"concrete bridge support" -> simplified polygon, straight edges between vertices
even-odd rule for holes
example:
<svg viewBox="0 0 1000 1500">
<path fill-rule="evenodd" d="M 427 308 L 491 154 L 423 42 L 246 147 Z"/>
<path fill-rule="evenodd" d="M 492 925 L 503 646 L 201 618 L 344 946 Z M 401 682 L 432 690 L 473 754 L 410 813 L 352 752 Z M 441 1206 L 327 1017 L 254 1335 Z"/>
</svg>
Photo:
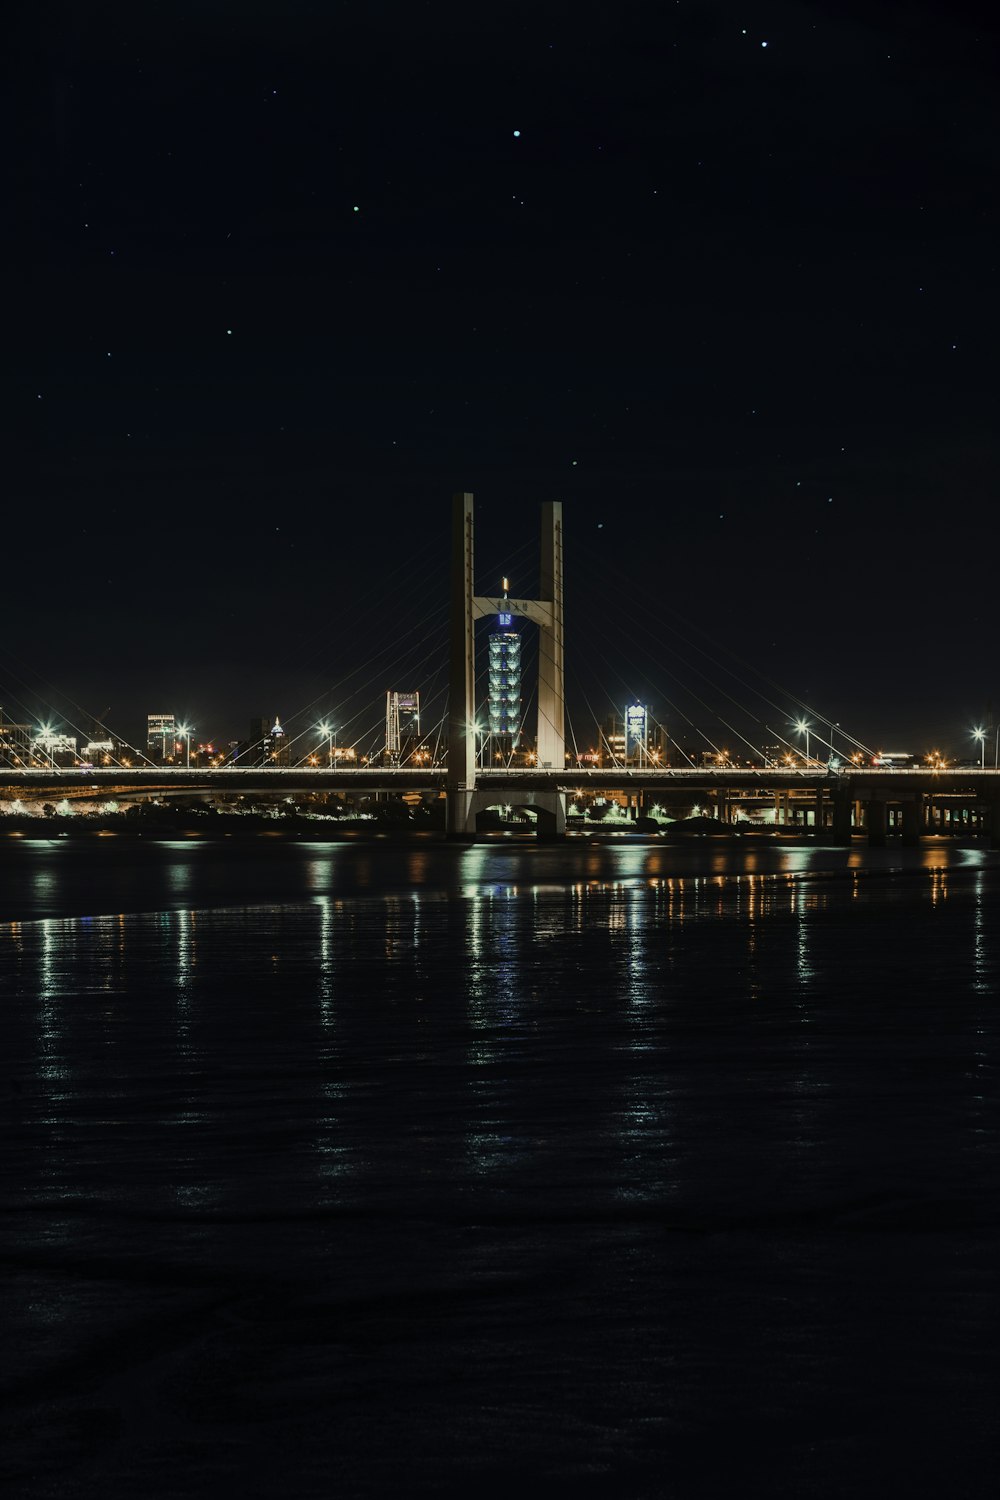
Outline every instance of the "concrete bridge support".
<svg viewBox="0 0 1000 1500">
<path fill-rule="evenodd" d="M 869 847 L 885 847 L 887 834 L 887 810 L 886 803 L 882 800 L 870 800 L 865 803 L 865 815 Z"/>
<path fill-rule="evenodd" d="M 476 835 L 479 814 L 503 804 L 496 792 L 460 790 L 456 792 L 449 790 L 447 794 L 446 825 L 448 836 L 455 839 L 473 839 Z M 536 837 L 542 842 L 565 836 L 566 824 L 566 799 L 564 794 L 544 791 L 521 791 L 516 794 L 516 800 L 513 804 L 517 811 L 528 810 L 534 813 Z"/>
<path fill-rule="evenodd" d="M 1000 797 L 993 797 L 988 804 L 988 823 L 990 847 L 994 849 L 1000 849 Z"/>
<path fill-rule="evenodd" d="M 854 808 L 853 802 L 849 795 L 835 795 L 833 802 L 833 815 L 832 838 L 833 843 L 837 845 L 850 846 L 852 839 L 852 820 Z"/>
<path fill-rule="evenodd" d="M 904 846 L 915 847 L 919 845 L 924 828 L 924 815 L 923 798 L 918 792 L 909 800 L 904 801 L 902 805 L 902 842 Z"/>
</svg>

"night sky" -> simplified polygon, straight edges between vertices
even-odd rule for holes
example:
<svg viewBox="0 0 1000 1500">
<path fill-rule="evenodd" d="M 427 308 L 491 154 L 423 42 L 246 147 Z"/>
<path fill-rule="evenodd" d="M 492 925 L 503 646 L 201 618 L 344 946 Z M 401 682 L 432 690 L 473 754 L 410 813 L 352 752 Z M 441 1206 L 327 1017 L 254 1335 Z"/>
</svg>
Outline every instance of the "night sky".
<svg viewBox="0 0 1000 1500">
<path fill-rule="evenodd" d="M 360 726 L 386 689 L 440 685 L 434 650 L 445 615 L 450 494 L 474 490 L 483 591 L 509 569 L 517 592 L 534 588 L 539 502 L 561 498 L 566 520 L 569 696 L 575 723 L 638 695 L 677 731 L 730 695 L 750 701 L 730 648 L 786 691 L 881 747 L 976 753 L 967 731 L 1000 705 L 995 639 L 999 40 L 965 3 L 585 4 L 199 3 L 21 9 L 10 89 L 4 553 L 0 701 L 8 716 L 98 717 L 135 739 L 149 710 L 172 709 L 214 738 L 246 734 L 251 716 L 277 713 L 300 729 L 325 712 Z"/>
</svg>

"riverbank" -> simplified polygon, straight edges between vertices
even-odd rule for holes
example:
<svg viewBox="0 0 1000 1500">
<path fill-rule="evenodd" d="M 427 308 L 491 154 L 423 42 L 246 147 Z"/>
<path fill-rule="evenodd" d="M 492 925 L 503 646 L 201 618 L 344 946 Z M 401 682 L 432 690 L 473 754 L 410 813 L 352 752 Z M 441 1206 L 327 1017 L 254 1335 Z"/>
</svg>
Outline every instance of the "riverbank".
<svg viewBox="0 0 1000 1500">
<path fill-rule="evenodd" d="M 314 816 L 250 814 L 202 814 L 145 810 L 142 814 L 45 816 L 9 815 L 0 817 L 0 846 L 18 841 L 68 841 L 76 843 L 110 839 L 147 842 L 204 841 L 354 842 L 359 841 L 442 842 L 445 836 L 442 817 L 423 817 L 412 821 L 366 817 L 323 818 Z M 596 844 L 647 843 L 683 844 L 704 840 L 721 844 L 808 847 L 830 842 L 829 836 L 818 840 L 813 830 L 749 824 L 723 824 L 703 817 L 668 823 L 655 823 L 647 818 L 633 823 L 570 821 L 565 837 Z M 463 842 L 494 842 L 536 843 L 534 825 L 521 821 L 504 823 L 498 820 Z M 985 848 L 987 840 L 965 834 L 924 836 L 921 843 Z M 898 837 L 889 837 L 891 845 L 901 843 Z M 854 835 L 858 842 L 865 841 L 863 833 Z"/>
</svg>

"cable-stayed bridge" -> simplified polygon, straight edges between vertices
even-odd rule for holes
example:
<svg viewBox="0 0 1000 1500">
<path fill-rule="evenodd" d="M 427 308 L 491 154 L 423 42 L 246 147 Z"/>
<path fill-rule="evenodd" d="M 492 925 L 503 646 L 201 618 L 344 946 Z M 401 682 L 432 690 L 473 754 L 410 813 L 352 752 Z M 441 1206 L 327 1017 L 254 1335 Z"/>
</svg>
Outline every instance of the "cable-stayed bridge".
<svg viewBox="0 0 1000 1500">
<path fill-rule="evenodd" d="M 723 825 L 738 818 L 747 801 L 773 800 L 775 824 L 810 828 L 817 836 L 845 843 L 861 827 L 876 845 L 894 830 L 910 843 L 927 832 L 960 827 L 1000 840 L 1000 769 L 978 766 L 872 766 L 870 750 L 842 728 L 769 684 L 753 689 L 789 734 L 805 732 L 805 750 L 765 722 L 758 707 L 747 711 L 737 692 L 748 685 L 729 664 L 716 665 L 730 680 L 691 691 L 692 700 L 709 709 L 703 694 L 715 686 L 715 722 L 743 746 L 741 765 L 705 729 L 696 729 L 681 703 L 667 699 L 675 716 L 700 735 L 708 747 L 683 747 L 675 734 L 666 738 L 680 763 L 640 742 L 632 755 L 607 743 L 607 755 L 581 754 L 579 736 L 566 710 L 563 516 L 560 502 L 542 505 L 538 598 L 521 598 L 508 593 L 477 595 L 473 496 L 462 492 L 453 500 L 450 604 L 437 607 L 449 642 L 432 637 L 425 659 L 440 676 L 443 656 L 447 657 L 447 705 L 430 732 L 403 757 L 335 755 L 305 754 L 294 764 L 153 765 L 139 751 L 102 766 L 0 763 L 0 797 L 84 797 L 144 794 L 162 798 L 193 793 L 286 795 L 305 792 L 419 792 L 445 795 L 449 836 L 471 837 L 482 813 L 499 806 L 530 810 L 540 836 L 558 837 L 565 831 L 567 799 L 610 793 L 623 794 L 637 816 L 658 800 L 696 800 Z M 517 757 L 508 735 L 503 752 L 496 753 L 479 717 L 490 672 L 494 679 L 505 662 L 477 670 L 476 624 L 487 619 L 519 643 L 515 621 L 535 627 L 536 680 L 516 729 L 530 734 L 529 714 L 533 707 L 537 728 L 530 755 Z M 688 638 L 687 649 L 705 683 L 712 652 Z M 594 713 L 589 734 L 597 742 L 602 731 Z M 842 741 L 835 754 L 834 731 Z"/>
</svg>

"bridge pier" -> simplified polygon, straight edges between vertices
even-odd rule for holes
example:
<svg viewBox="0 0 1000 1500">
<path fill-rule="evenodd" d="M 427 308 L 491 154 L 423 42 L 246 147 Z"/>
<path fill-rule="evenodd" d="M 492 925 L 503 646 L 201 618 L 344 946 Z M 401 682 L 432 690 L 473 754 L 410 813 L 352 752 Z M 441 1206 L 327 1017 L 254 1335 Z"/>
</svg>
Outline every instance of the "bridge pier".
<svg viewBox="0 0 1000 1500">
<path fill-rule="evenodd" d="M 833 843 L 837 845 L 850 846 L 852 841 L 852 817 L 854 809 L 854 805 L 850 795 L 835 795 L 833 801 L 833 824 L 832 835 Z"/>
<path fill-rule="evenodd" d="M 530 805 L 536 813 L 536 838 L 540 841 L 548 842 L 563 838 L 566 830 L 566 798 L 564 794 L 554 793 L 535 793 Z"/>
<path fill-rule="evenodd" d="M 990 847 L 994 849 L 1000 849 L 1000 797 L 992 797 L 987 805 L 987 824 L 989 832 L 989 839 Z"/>
<path fill-rule="evenodd" d="M 449 839 L 466 841 L 476 838 L 478 814 L 506 803 L 495 791 L 460 789 L 456 791 L 449 789 L 446 796 L 446 834 Z M 538 841 L 550 841 L 564 837 L 566 829 L 566 797 L 564 793 L 526 790 L 515 793 L 512 805 L 518 810 L 531 810 L 536 816 L 535 832 Z"/>
<path fill-rule="evenodd" d="M 472 806 L 476 793 L 463 789 L 448 788 L 446 795 L 445 817 L 446 835 L 448 839 L 466 839 L 475 833 L 475 817 L 472 811 Z"/>
<path fill-rule="evenodd" d="M 915 847 L 919 845 L 923 829 L 924 814 L 923 799 L 921 794 L 917 793 L 902 803 L 902 842 L 904 846 Z"/>
<path fill-rule="evenodd" d="M 870 799 L 865 804 L 865 817 L 869 847 L 885 847 L 887 834 L 887 809 L 885 801 L 880 799 Z"/>
</svg>

